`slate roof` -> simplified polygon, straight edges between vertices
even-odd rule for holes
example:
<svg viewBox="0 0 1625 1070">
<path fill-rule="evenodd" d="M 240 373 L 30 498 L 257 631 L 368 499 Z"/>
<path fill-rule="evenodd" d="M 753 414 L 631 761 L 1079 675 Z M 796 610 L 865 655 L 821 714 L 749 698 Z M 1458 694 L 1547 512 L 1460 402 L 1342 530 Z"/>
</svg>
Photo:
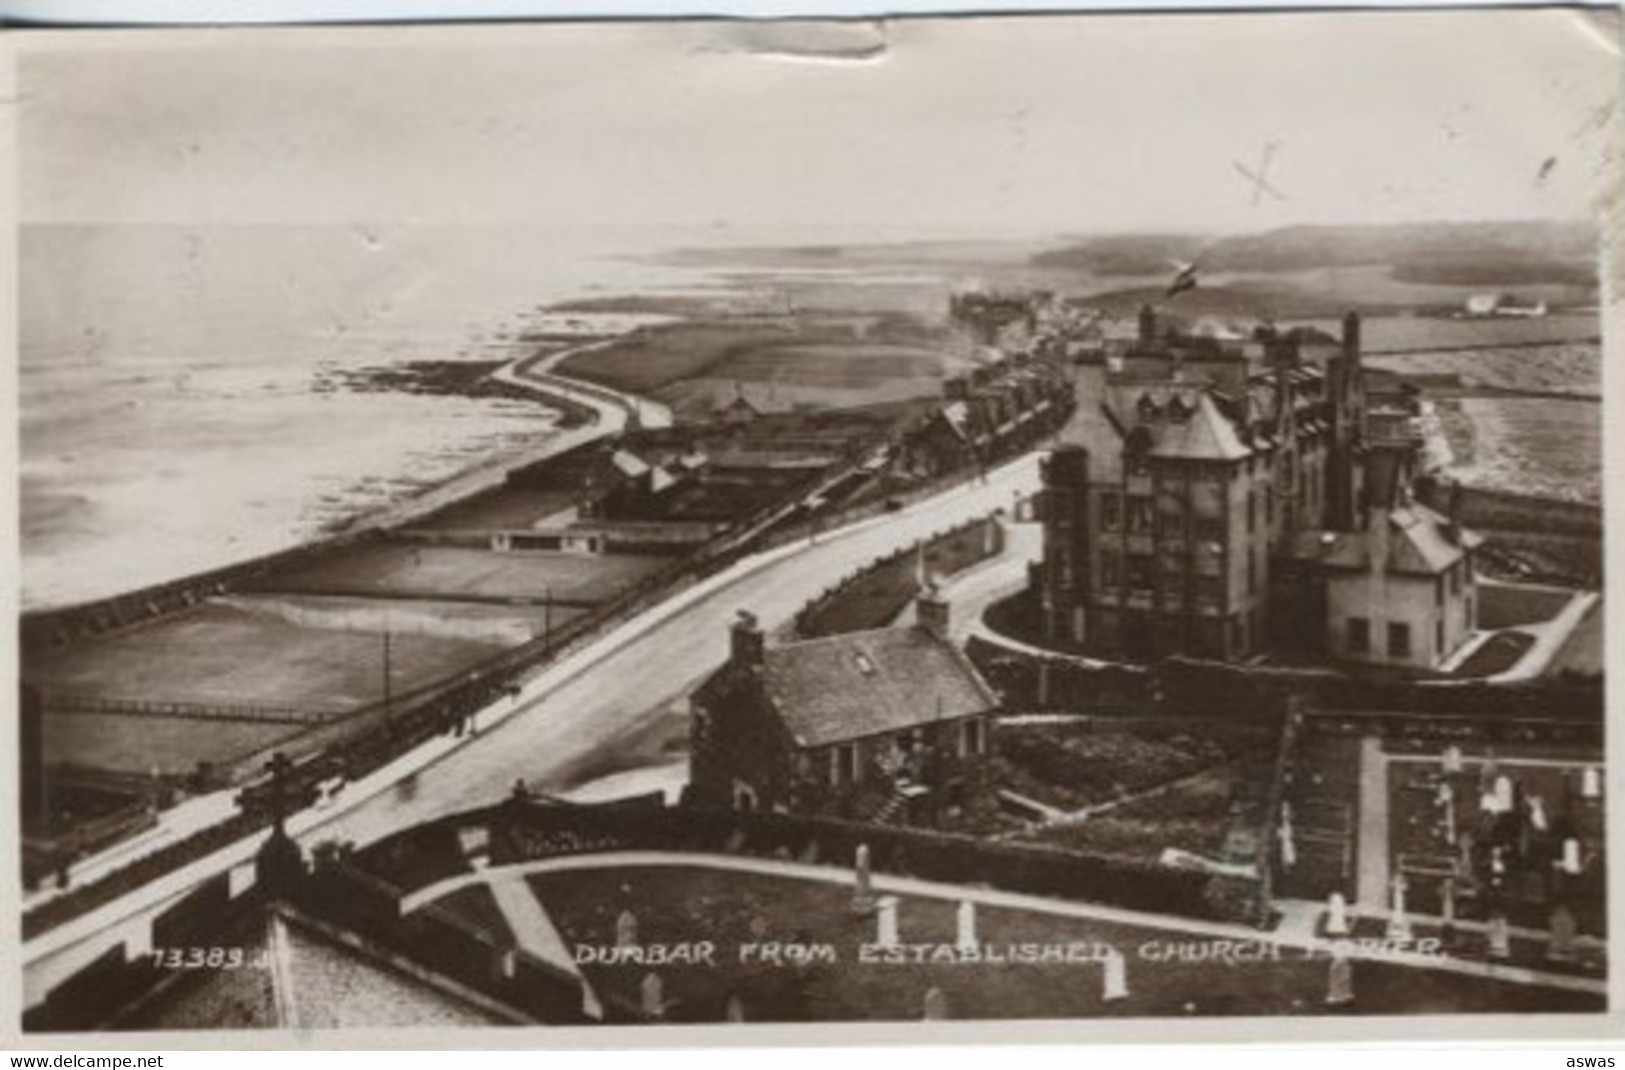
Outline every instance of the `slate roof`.
<svg viewBox="0 0 1625 1070">
<path fill-rule="evenodd" d="M 761 672 L 751 672 L 731 663 L 722 673 L 748 672 L 762 702 L 774 712 L 799 747 L 818 747 L 988 712 L 998 706 L 998 699 L 964 654 L 953 645 L 917 626 L 859 632 L 767 647 Z"/>
<path fill-rule="evenodd" d="M 1388 572 L 1431 576 L 1444 572 L 1461 560 L 1465 552 L 1481 545 L 1484 539 L 1476 533 L 1461 527 L 1457 538 L 1451 539 L 1447 517 L 1420 503 L 1414 502 L 1391 509 L 1387 518 L 1390 526 Z M 1293 559 L 1339 569 L 1364 570 L 1371 567 L 1373 534 L 1369 531 L 1341 532 L 1307 530 L 1295 533 L 1288 545 L 1288 553 Z"/>
</svg>

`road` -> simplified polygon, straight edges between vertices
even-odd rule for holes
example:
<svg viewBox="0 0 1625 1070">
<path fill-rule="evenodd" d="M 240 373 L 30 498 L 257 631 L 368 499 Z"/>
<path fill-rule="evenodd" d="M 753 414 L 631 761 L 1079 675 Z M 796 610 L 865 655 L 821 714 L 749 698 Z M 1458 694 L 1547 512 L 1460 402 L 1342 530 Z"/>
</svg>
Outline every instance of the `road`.
<svg viewBox="0 0 1625 1070">
<path fill-rule="evenodd" d="M 289 821 L 290 832 L 307 845 L 335 838 L 363 845 L 391 832 L 434 817 L 495 802 L 505 796 L 519 777 L 541 791 L 557 786 L 560 774 L 685 694 L 726 658 L 729 625 L 739 609 L 750 609 L 770 629 L 788 621 L 804 603 L 857 568 L 910 543 L 1008 505 L 1016 491 L 1028 495 L 1039 487 L 1038 458 L 1032 454 L 989 473 L 984 480 L 956 487 L 904 509 L 753 556 L 666 601 L 534 676 L 515 701 L 504 699 L 477 717 L 482 731 L 470 738 L 439 737 L 346 788 L 332 808 L 304 811 Z M 200 883 L 249 861 L 260 840 L 245 840 L 144 886 L 117 901 L 42 934 L 24 945 L 26 1003 L 31 1006 L 55 985 Z"/>
</svg>

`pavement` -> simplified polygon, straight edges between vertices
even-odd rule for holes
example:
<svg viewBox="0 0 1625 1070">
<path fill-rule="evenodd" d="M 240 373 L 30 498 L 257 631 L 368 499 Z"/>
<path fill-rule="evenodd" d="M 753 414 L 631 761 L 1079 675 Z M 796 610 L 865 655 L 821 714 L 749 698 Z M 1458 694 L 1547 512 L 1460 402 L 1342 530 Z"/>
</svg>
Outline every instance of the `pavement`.
<svg viewBox="0 0 1625 1070">
<path fill-rule="evenodd" d="M 535 790 L 550 791 L 563 771 L 659 713 L 662 706 L 685 695 L 727 658 L 729 626 L 740 609 L 750 609 L 770 629 L 790 619 L 802 605 L 850 572 L 853 563 L 868 561 L 1009 503 L 1013 492 L 1031 493 L 1039 488 L 1038 457 L 1029 455 L 989 472 L 984 479 L 958 486 L 905 508 L 752 556 L 674 596 L 536 673 L 513 699 L 502 699 L 477 715 L 478 733 L 464 737 L 437 737 L 345 788 L 328 808 L 305 810 L 289 820 L 290 833 L 308 845 L 335 838 L 361 845 L 438 815 L 497 803 L 521 777 Z M 250 861 L 263 837 L 256 835 L 142 886 L 120 899 L 38 935 L 23 946 L 26 1001 L 30 1003 L 202 881 Z M 197 829 L 213 823 L 200 804 Z M 101 871 L 87 867 L 87 879 Z"/>
</svg>

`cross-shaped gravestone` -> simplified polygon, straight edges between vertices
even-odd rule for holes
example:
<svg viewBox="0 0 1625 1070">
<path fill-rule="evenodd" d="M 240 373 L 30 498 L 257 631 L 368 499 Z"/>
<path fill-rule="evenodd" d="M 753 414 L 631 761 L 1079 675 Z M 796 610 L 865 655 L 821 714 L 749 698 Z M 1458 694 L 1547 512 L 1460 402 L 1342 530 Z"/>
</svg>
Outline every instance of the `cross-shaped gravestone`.
<svg viewBox="0 0 1625 1070">
<path fill-rule="evenodd" d="M 1595 766 L 1587 765 L 1582 771 L 1581 794 L 1582 798 L 1590 800 L 1599 798 L 1601 794 L 1601 778 L 1598 770 Z"/>
<path fill-rule="evenodd" d="M 1407 881 L 1403 874 L 1397 874 L 1392 878 L 1391 893 L 1392 897 L 1391 910 L 1386 936 L 1390 941 L 1407 942 L 1413 937 L 1406 903 Z"/>
<path fill-rule="evenodd" d="M 738 993 L 729 995 L 725 1009 L 725 1019 L 731 1023 L 740 1023 L 746 1020 L 742 1001 Z"/>
</svg>

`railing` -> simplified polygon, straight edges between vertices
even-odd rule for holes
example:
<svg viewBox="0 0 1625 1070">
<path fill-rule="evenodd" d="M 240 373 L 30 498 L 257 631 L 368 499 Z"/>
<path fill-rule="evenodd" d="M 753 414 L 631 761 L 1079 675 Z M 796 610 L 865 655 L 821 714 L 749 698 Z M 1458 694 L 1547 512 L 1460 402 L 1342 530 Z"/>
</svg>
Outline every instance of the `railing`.
<svg viewBox="0 0 1625 1070">
<path fill-rule="evenodd" d="M 135 717 L 165 717 L 214 721 L 235 721 L 318 725 L 346 715 L 346 711 L 337 708 L 319 709 L 250 704 L 214 703 L 128 698 L 59 691 L 42 691 L 42 707 L 46 712 L 67 713 L 95 713 Z"/>
</svg>

